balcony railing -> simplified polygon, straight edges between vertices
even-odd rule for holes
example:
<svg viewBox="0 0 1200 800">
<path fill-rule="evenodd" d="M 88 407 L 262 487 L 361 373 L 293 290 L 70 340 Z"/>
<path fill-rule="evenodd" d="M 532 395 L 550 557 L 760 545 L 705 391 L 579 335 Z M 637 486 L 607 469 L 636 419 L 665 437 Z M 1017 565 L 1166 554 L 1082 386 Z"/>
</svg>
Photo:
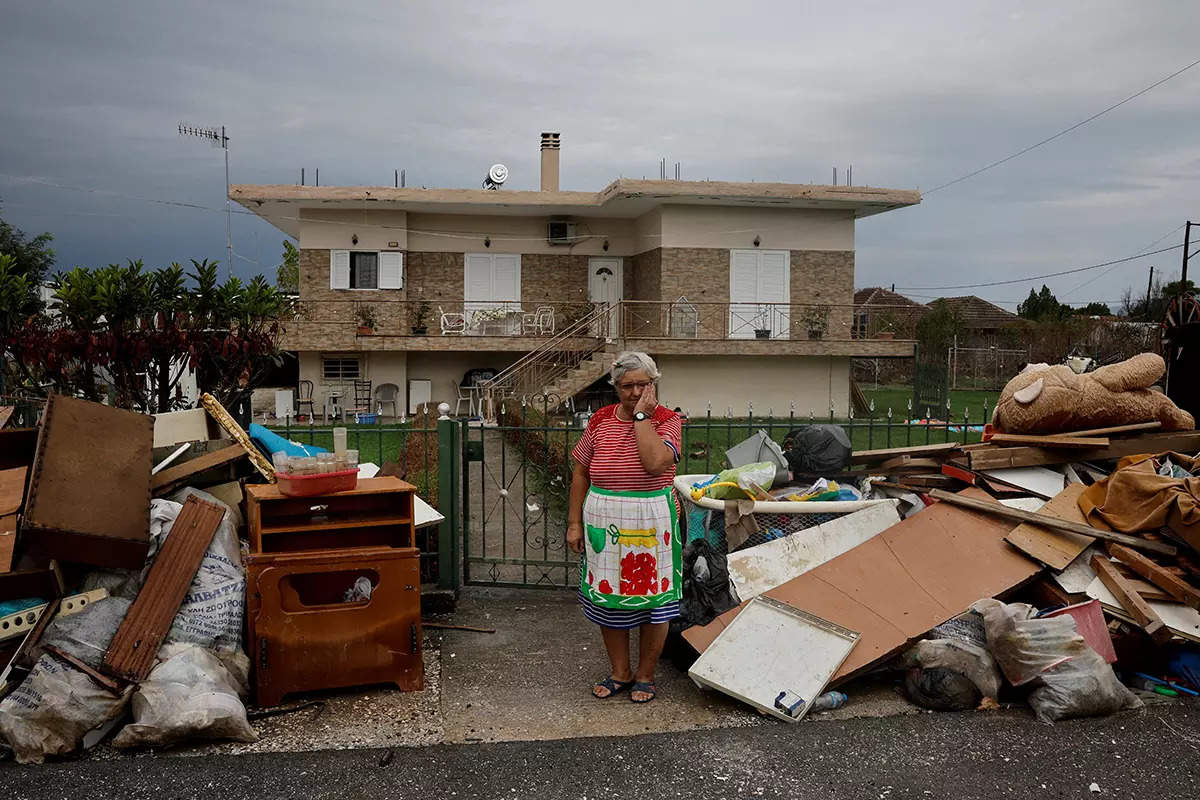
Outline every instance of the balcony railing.
<svg viewBox="0 0 1200 800">
<path fill-rule="evenodd" d="M 417 300 L 393 300 L 373 302 L 346 300 L 317 300 L 303 303 L 295 324 L 297 330 L 334 328 L 363 335 L 402 336 L 519 337 L 549 339 L 571 329 L 574 336 L 604 340 L 620 338 L 686 340 L 764 339 L 801 341 L 823 339 L 841 341 L 856 339 L 852 304 L 697 302 L 681 299 L 672 302 L 662 301 L 624 300 L 610 306 L 606 314 L 600 304 L 574 301 L 503 302 L 432 302 Z M 587 318 L 587 325 L 576 324 Z"/>
</svg>

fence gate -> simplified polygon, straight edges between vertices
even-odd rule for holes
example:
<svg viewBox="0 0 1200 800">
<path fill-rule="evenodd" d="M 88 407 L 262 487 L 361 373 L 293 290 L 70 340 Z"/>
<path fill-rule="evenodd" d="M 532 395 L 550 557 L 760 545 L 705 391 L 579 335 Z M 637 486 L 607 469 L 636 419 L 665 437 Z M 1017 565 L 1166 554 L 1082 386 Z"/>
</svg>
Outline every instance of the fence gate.
<svg viewBox="0 0 1200 800">
<path fill-rule="evenodd" d="M 484 427 L 477 421 L 461 421 L 463 577 L 467 584 L 576 588 L 579 583 L 579 556 L 567 548 L 565 540 L 570 473 L 569 451 L 582 431 L 565 411 L 555 409 L 552 400 L 539 397 L 537 403 L 519 404 L 515 410 L 510 402 L 498 415 L 499 427 Z"/>
<path fill-rule="evenodd" d="M 913 387 L 913 416 L 919 418 L 925 416 L 927 408 L 935 416 L 945 413 L 949 396 L 947 368 L 946 364 L 935 360 L 929 361 L 918 358 L 914 364 Z"/>
</svg>

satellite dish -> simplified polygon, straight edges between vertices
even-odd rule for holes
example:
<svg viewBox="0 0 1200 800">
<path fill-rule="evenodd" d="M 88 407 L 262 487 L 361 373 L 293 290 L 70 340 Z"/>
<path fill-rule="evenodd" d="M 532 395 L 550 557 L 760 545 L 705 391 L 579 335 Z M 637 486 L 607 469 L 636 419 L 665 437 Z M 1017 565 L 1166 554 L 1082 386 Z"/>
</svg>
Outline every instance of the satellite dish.
<svg viewBox="0 0 1200 800">
<path fill-rule="evenodd" d="M 508 178 L 508 168 L 503 164 L 498 163 L 491 166 L 483 183 L 483 188 L 494 190 L 499 188 Z"/>
</svg>

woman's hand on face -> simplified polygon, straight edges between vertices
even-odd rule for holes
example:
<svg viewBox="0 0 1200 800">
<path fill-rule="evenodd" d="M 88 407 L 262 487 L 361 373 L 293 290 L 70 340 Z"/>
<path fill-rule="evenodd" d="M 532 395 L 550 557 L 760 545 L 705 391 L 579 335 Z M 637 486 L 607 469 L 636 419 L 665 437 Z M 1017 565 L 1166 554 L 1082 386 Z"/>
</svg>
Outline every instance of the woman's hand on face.
<svg viewBox="0 0 1200 800">
<path fill-rule="evenodd" d="M 657 407 L 657 400 L 656 385 L 652 382 L 642 393 L 635 406 L 635 412 L 641 412 L 652 415 Z"/>
<path fill-rule="evenodd" d="M 583 532 L 583 525 L 580 523 L 569 523 L 567 530 L 567 545 L 576 553 L 584 553 Z"/>
</svg>

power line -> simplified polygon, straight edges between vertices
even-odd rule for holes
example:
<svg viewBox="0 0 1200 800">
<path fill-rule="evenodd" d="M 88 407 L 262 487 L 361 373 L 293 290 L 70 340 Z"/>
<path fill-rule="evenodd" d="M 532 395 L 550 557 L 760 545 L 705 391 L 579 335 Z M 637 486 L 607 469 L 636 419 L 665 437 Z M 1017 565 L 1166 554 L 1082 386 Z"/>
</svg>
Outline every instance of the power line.
<svg viewBox="0 0 1200 800">
<path fill-rule="evenodd" d="M 1014 284 L 1039 280 L 1096 269 L 1135 260 L 1148 256 L 1183 248 L 1182 244 L 1147 252 L 1137 255 L 1093 265 L 1050 273 L 1002 281 L 945 286 L 895 287 L 898 289 L 925 291 L 942 291 L 954 289 L 976 288 Z"/>
<path fill-rule="evenodd" d="M 1114 271 L 1120 264 L 1111 267 L 1098 275 L 1092 277 L 1064 293 L 1062 297 L 1066 297 L 1104 277 Z M 1151 243 L 1136 251 L 1134 255 L 1139 254 L 1146 250 L 1148 250 L 1183 228 L 1185 223 L 1174 228 L 1167 233 L 1159 237 Z"/>
<path fill-rule="evenodd" d="M 1051 142 L 1085 125 L 1127 103 L 1200 64 L 1199 59 L 1116 103 L 1069 127 L 1021 150 L 962 176 L 923 192 L 924 197 L 933 193 L 966 180 L 1021 156 L 1035 149 Z"/>
</svg>

